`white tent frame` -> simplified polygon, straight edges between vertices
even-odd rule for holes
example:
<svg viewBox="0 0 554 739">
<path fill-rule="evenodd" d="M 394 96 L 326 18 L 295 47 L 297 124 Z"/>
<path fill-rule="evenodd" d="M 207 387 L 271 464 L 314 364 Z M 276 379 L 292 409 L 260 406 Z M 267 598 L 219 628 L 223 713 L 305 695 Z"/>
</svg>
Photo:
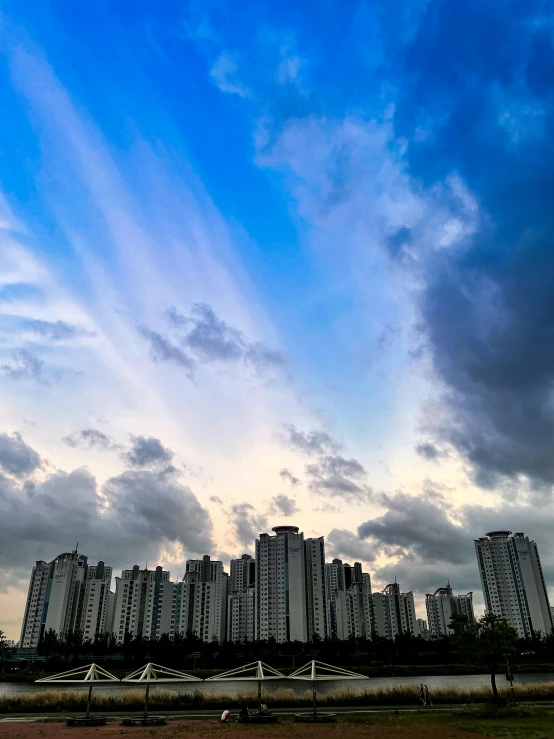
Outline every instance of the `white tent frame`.
<svg viewBox="0 0 554 739">
<path fill-rule="evenodd" d="M 122 683 L 134 683 L 146 685 L 145 699 L 144 720 L 148 718 L 148 707 L 150 687 L 151 683 L 202 682 L 202 679 L 183 672 L 164 667 L 153 663 L 148 663 L 121 680 Z"/>
<path fill-rule="evenodd" d="M 262 695 L 262 682 L 268 680 L 286 679 L 285 675 L 279 671 L 263 662 L 258 660 L 238 668 L 207 678 L 206 681 L 256 681 L 258 685 L 258 711 L 261 715 Z M 243 674 L 254 671 L 253 675 Z"/>
<path fill-rule="evenodd" d="M 89 687 L 87 700 L 86 715 L 87 720 L 90 716 L 91 701 L 93 685 L 97 683 L 106 683 L 121 682 L 118 678 L 96 664 L 92 663 L 83 667 L 79 667 L 65 672 L 36 680 L 37 683 L 58 683 L 79 684 L 88 683 Z M 84 677 L 77 678 L 78 675 L 84 675 Z"/>
<path fill-rule="evenodd" d="M 309 680 L 312 684 L 313 710 L 314 719 L 317 715 L 317 696 L 316 685 L 317 681 L 332 680 L 341 680 L 370 679 L 366 676 L 355 672 L 314 660 L 312 660 L 289 675 L 287 679 L 300 680 Z M 322 673 L 318 673 L 318 669 L 323 669 L 328 672 Z"/>
</svg>

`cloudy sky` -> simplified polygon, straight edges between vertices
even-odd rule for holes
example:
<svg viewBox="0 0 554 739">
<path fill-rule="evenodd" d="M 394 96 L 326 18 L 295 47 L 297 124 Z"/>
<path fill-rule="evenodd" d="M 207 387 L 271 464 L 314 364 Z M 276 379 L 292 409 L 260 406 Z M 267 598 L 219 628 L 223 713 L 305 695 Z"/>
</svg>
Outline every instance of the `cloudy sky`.
<svg viewBox="0 0 554 739">
<path fill-rule="evenodd" d="M 483 603 L 471 540 L 493 527 L 524 531 L 538 541 L 549 584 L 554 585 L 553 513 L 554 453 L 554 168 L 551 149 L 554 107 L 553 5 L 537 0 L 275 1 L 186 0 L 76 3 L 0 0 L 0 627 L 17 639 L 31 564 L 74 547 L 117 568 L 160 563 L 181 578 L 185 558 L 209 553 L 223 559 L 253 551 L 254 536 L 276 524 L 294 522 L 309 536 L 325 534 L 328 558 L 363 559 L 377 590 L 396 577 L 403 588 L 421 594 L 450 582 L 457 591 L 475 590 L 477 604 Z"/>
</svg>

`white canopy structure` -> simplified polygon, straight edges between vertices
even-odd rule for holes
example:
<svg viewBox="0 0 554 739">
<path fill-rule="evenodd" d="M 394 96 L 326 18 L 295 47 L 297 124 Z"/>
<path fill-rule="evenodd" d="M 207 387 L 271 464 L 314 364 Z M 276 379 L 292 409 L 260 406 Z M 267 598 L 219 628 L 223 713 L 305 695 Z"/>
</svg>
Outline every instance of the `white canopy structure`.
<svg viewBox="0 0 554 739">
<path fill-rule="evenodd" d="M 206 681 L 256 681 L 258 685 L 258 711 L 261 712 L 262 698 L 262 682 L 268 680 L 286 679 L 286 676 L 282 673 L 261 661 L 256 661 L 235 669 L 207 678 Z"/>
<path fill-rule="evenodd" d="M 313 705 L 313 712 L 314 720 L 317 715 L 317 703 L 316 682 L 326 680 L 351 680 L 368 679 L 367 676 L 342 668 L 330 665 L 314 660 L 313 660 L 288 675 L 288 679 L 312 681 Z"/>
<path fill-rule="evenodd" d="M 94 663 L 47 677 L 38 679 L 36 683 L 57 683 L 80 684 L 88 684 L 89 688 L 87 702 L 86 715 L 86 719 L 89 719 L 90 715 L 91 700 L 93 685 L 99 683 L 108 683 L 119 682 L 119 679 L 104 669 Z"/>
<path fill-rule="evenodd" d="M 131 683 L 146 684 L 144 720 L 148 718 L 148 704 L 150 685 L 154 683 L 200 682 L 201 678 L 195 677 L 186 673 L 168 668 L 153 663 L 149 663 L 142 667 L 122 679 L 122 683 Z"/>
</svg>

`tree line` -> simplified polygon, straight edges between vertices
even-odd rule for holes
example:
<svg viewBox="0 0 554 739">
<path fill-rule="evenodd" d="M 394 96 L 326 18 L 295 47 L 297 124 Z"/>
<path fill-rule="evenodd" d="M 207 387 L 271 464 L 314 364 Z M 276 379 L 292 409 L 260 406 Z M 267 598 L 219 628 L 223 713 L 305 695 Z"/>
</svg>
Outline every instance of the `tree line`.
<svg viewBox="0 0 554 739">
<path fill-rule="evenodd" d="M 479 651 L 484 643 L 491 640 L 493 634 L 504 643 L 504 654 L 515 654 L 519 662 L 554 662 L 554 634 L 538 635 L 532 639 L 520 639 L 504 618 L 489 613 L 474 624 L 459 616 L 454 616 L 451 622 L 453 635 L 428 640 L 403 633 L 392 640 L 373 634 L 371 639 L 352 637 L 345 641 L 329 638 L 323 639 L 316 635 L 311 641 L 304 643 L 298 641 L 279 643 L 272 639 L 249 642 L 204 642 L 192 632 L 172 635 L 165 634 L 154 640 L 127 633 L 120 645 L 113 634 L 97 634 L 94 639 L 84 639 L 82 632 L 76 631 L 61 635 L 51 630 L 44 633 L 38 648 L 40 654 L 53 661 L 76 661 L 91 657 L 97 660 L 118 658 L 125 665 L 151 661 L 169 666 L 185 666 L 205 670 L 232 668 L 258 659 L 278 667 L 299 666 L 312 658 L 338 665 L 365 666 L 476 664 Z"/>
</svg>

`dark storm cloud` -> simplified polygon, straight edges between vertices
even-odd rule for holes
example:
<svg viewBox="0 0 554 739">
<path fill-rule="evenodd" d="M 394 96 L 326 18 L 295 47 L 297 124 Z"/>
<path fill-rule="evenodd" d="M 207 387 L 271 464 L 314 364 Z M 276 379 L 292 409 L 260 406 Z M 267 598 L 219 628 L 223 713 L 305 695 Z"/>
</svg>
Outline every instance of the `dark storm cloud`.
<svg viewBox="0 0 554 739">
<path fill-rule="evenodd" d="M 387 509 L 385 513 L 361 524 L 358 529 L 359 540 L 371 547 L 375 554 L 391 557 L 393 561 L 374 571 L 375 579 L 384 584 L 394 581 L 396 576 L 404 590 L 413 590 L 420 593 L 433 592 L 449 579 L 458 592 L 473 590 L 480 594 L 481 587 L 474 546 L 474 540 L 493 530 L 504 529 L 514 532 L 522 531 L 538 544 L 547 586 L 554 585 L 554 545 L 551 534 L 551 525 L 554 515 L 554 503 L 549 503 L 539 508 L 529 503 L 507 502 L 491 507 L 476 505 L 465 505 L 458 509 L 452 508 L 441 492 L 428 485 L 419 497 L 399 493 L 382 496 L 381 502 Z"/>
<path fill-rule="evenodd" d="M 266 517 L 256 512 L 254 506 L 246 502 L 231 506 L 229 518 L 235 532 L 237 540 L 246 547 L 252 548 L 258 535 L 266 530 L 268 525 Z"/>
<path fill-rule="evenodd" d="M 292 424 L 284 424 L 284 432 L 280 438 L 285 445 L 292 449 L 308 456 L 325 454 L 337 452 L 340 448 L 340 444 L 325 432 L 315 430 L 307 433 L 299 430 Z"/>
<path fill-rule="evenodd" d="M 472 538 L 463 526 L 453 524 L 447 514 L 452 513 L 443 498 L 430 490 L 426 495 L 416 497 L 400 493 L 382 496 L 381 503 L 389 509 L 383 515 L 367 521 L 359 526 L 358 531 L 360 539 L 370 539 L 381 544 L 402 549 L 415 555 L 425 561 L 448 561 L 454 563 L 462 563 L 471 558 L 472 548 Z"/>
<path fill-rule="evenodd" d="M 435 445 L 429 442 L 424 442 L 416 445 L 415 450 L 418 455 L 429 461 L 435 461 L 446 455 L 442 450 L 438 449 Z"/>
<path fill-rule="evenodd" d="M 232 364 L 242 363 L 262 373 L 274 369 L 284 369 L 287 364 L 287 357 L 280 351 L 271 349 L 261 342 L 250 340 L 242 331 L 231 326 L 221 319 L 209 305 L 198 303 L 192 307 L 190 316 L 186 316 L 173 307 L 168 310 L 166 315 L 175 337 L 170 339 L 148 329 L 141 329 L 142 335 L 150 341 L 152 357 L 157 361 L 172 361 L 186 368 L 192 377 L 196 365 L 209 363 Z"/>
<path fill-rule="evenodd" d="M 294 487 L 300 484 L 300 480 L 291 473 L 289 469 L 284 468 L 279 471 L 280 477 L 290 483 L 291 486 Z"/>
<path fill-rule="evenodd" d="M 39 455 L 29 446 L 24 442 L 20 434 L 14 433 L 10 435 L 3 433 L 0 436 L 0 470 L 16 477 L 22 477 L 31 473 L 39 467 L 41 463 Z"/>
<path fill-rule="evenodd" d="M 339 558 L 349 562 L 351 564 L 356 561 L 362 561 L 368 563 L 374 562 L 376 555 L 376 548 L 365 542 L 361 542 L 357 535 L 351 531 L 344 529 L 332 529 L 326 537 L 325 543 L 327 558 Z"/>
<path fill-rule="evenodd" d="M 122 455 L 125 461 L 133 467 L 166 466 L 171 463 L 173 456 L 173 452 L 169 449 L 163 446 L 160 440 L 154 437 L 136 436 L 131 435 L 131 448 Z"/>
<path fill-rule="evenodd" d="M 393 47 L 401 21 L 390 17 L 383 22 L 389 78 L 396 81 L 395 133 L 408 141 L 407 155 L 410 174 L 431 188 L 455 171 L 478 201 L 482 216 L 474 233 L 466 237 L 462 248 L 442 249 L 424 266 L 421 308 L 424 330 L 435 368 L 447 389 L 445 400 L 451 410 L 451 420 L 436 427 L 437 438 L 453 445 L 472 465 L 479 485 L 496 486 L 502 478 L 528 477 L 536 487 L 554 484 L 554 406 L 552 399 L 554 380 L 554 161 L 551 151 L 554 129 L 554 97 L 551 84 L 554 72 L 554 50 L 548 6 L 539 0 L 501 2 L 471 0 L 463 4 L 442 0 L 420 4 L 421 18 L 410 30 L 408 45 Z M 404 240 L 399 235 L 391 246 L 393 250 Z M 392 7 L 383 6 L 386 18 Z"/>
<path fill-rule="evenodd" d="M 0 508 L 4 514 L 0 517 L 0 567 L 4 579 L 27 575 L 35 559 L 51 559 L 61 552 L 71 550 L 78 540 L 80 549 L 94 561 L 100 559 L 119 568 L 156 557 L 160 549 L 169 544 L 182 544 L 186 554 L 203 554 L 212 550 L 212 525 L 210 517 L 190 489 L 178 483 L 170 474 L 147 471 L 129 471 L 108 480 L 100 491 L 95 479 L 87 470 L 77 469 L 70 473 L 56 472 L 39 483 L 25 482 L 19 483 L 0 476 Z"/>
<path fill-rule="evenodd" d="M 43 384 L 42 374 L 44 366 L 44 362 L 36 357 L 36 356 L 26 349 L 21 349 L 14 352 L 12 361 L 9 363 L 0 364 L 0 373 L 14 380 L 33 380 Z"/>
<path fill-rule="evenodd" d="M 282 494 L 280 494 L 273 497 L 270 502 L 270 509 L 269 511 L 271 515 L 282 515 L 286 517 L 293 515 L 299 510 L 294 499 Z"/>
<path fill-rule="evenodd" d="M 110 436 L 96 429 L 89 428 L 80 430 L 72 433 L 62 439 L 67 445 L 73 448 L 79 448 L 105 450 L 114 450 L 122 448 Z"/>
</svg>

